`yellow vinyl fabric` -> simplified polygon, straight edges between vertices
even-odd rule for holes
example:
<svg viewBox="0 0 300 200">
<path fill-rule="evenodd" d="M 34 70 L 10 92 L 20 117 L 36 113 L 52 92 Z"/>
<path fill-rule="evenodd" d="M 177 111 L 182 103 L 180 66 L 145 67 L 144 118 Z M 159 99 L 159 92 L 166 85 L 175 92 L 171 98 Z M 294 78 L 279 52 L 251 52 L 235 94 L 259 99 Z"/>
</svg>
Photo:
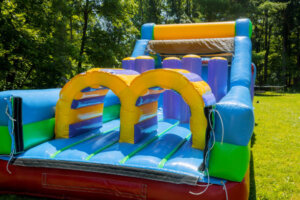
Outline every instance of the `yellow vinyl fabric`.
<svg viewBox="0 0 300 200">
<path fill-rule="evenodd" d="M 154 40 L 165 40 L 188 39 L 211 38 L 219 38 L 234 37 L 235 35 L 235 24 L 234 20 L 229 22 L 207 23 L 203 23 L 181 24 L 175 24 L 159 25 L 155 25 L 154 28 Z"/>
<path fill-rule="evenodd" d="M 99 68 L 95 68 L 88 71 L 77 75 L 73 78 L 62 88 L 58 102 L 57 102 L 55 118 L 55 134 L 56 138 L 69 138 L 69 126 L 73 123 L 79 122 L 88 118 L 91 118 L 102 115 L 103 109 L 103 104 L 90 106 L 85 108 L 73 109 L 71 107 L 73 99 L 78 98 L 84 98 L 91 95 L 95 96 L 97 92 L 98 92 L 102 95 L 106 95 L 102 92 L 96 91 L 96 92 L 87 92 L 87 94 L 80 92 L 84 89 L 88 87 L 97 87 L 102 86 L 111 89 L 119 98 L 122 104 L 122 99 L 125 99 L 130 92 L 128 92 L 130 83 L 137 75 L 130 75 L 118 74 L 110 73 Z M 106 92 L 109 90 L 105 90 Z"/>
<path fill-rule="evenodd" d="M 178 92 L 183 98 L 190 107 L 191 111 L 190 126 L 191 131 L 193 136 L 192 141 L 192 146 L 199 149 L 203 150 L 205 145 L 205 136 L 207 125 L 207 121 L 204 112 L 204 107 L 205 105 L 202 96 L 204 94 L 210 90 L 209 86 L 203 81 L 194 82 L 190 82 L 182 73 L 191 73 L 187 70 L 167 69 L 157 69 L 155 70 L 151 70 L 143 73 L 134 79 L 129 86 L 131 95 L 128 95 L 125 100 L 123 98 L 122 103 L 121 114 L 123 111 L 125 118 L 121 119 L 121 123 L 120 142 L 134 143 L 134 126 L 138 121 L 140 110 L 135 104 L 136 100 L 143 94 L 145 94 L 148 89 L 149 88 L 158 86 L 167 89 L 172 89 Z M 122 107 L 126 105 L 126 107 Z"/>
<path fill-rule="evenodd" d="M 207 125 L 207 121 L 204 112 L 205 103 L 202 96 L 211 91 L 209 85 L 202 80 L 196 81 L 190 81 L 185 74 L 190 74 L 189 71 L 181 69 L 162 69 L 150 70 L 139 75 L 129 75 L 124 73 L 116 74 L 116 69 L 113 74 L 108 72 L 103 69 L 93 69 L 76 76 L 67 83 L 60 92 L 60 97 L 57 106 L 55 120 L 55 130 L 56 138 L 70 138 L 69 127 L 72 123 L 77 123 L 90 118 L 101 116 L 103 111 L 103 104 L 98 104 L 76 109 L 71 108 L 73 99 L 80 97 L 84 98 L 87 95 L 83 94 L 82 90 L 88 87 L 93 87 L 98 88 L 103 85 L 105 91 L 111 89 L 119 98 L 121 103 L 120 116 L 120 138 L 118 142 L 135 143 L 135 125 L 145 120 L 150 119 L 157 114 L 158 103 L 157 100 L 153 102 L 137 105 L 136 102 L 140 97 L 154 93 L 161 93 L 163 89 L 157 90 L 150 89 L 156 87 L 168 89 L 172 89 L 178 92 L 183 98 L 189 106 L 191 111 L 190 126 L 192 134 L 192 147 L 203 150 L 205 145 L 205 136 Z"/>
</svg>

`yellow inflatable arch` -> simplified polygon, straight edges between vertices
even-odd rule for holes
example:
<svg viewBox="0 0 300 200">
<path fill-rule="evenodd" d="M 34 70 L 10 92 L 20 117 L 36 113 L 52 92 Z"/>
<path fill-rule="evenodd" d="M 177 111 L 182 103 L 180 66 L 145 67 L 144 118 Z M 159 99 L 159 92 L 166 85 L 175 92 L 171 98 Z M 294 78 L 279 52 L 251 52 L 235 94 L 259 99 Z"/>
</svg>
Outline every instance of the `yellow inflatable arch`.
<svg viewBox="0 0 300 200">
<path fill-rule="evenodd" d="M 189 106 L 191 111 L 190 126 L 192 137 L 192 141 L 193 147 L 203 150 L 205 146 L 205 136 L 207 125 L 207 121 L 204 112 L 205 102 L 203 98 L 207 95 L 211 95 L 210 87 L 198 76 L 185 70 L 173 69 L 159 69 L 147 71 L 140 75 L 134 71 L 130 70 L 100 69 L 93 69 L 76 76 L 67 83 L 60 92 L 60 97 L 56 109 L 56 114 L 55 133 L 57 138 L 66 138 L 73 137 L 79 134 L 71 128 L 76 124 L 87 123 L 85 121 L 97 119 L 99 120 L 92 123 L 101 125 L 103 107 L 103 103 L 81 108 L 72 109 L 72 104 L 73 100 L 81 100 L 87 97 L 98 95 L 102 97 L 106 95 L 109 88 L 119 97 L 121 103 L 120 114 L 120 137 L 119 142 L 135 143 L 135 125 L 139 122 L 141 115 L 141 106 L 137 106 L 136 103 L 139 97 L 149 94 L 149 88 L 156 87 L 161 87 L 167 89 L 172 89 L 178 92 L 183 98 Z M 95 91 L 82 92 L 87 88 L 95 88 Z M 157 110 L 157 102 L 155 102 L 156 108 Z"/>
<path fill-rule="evenodd" d="M 95 68 L 84 73 L 79 74 L 72 78 L 62 89 L 60 93 L 60 97 L 56 106 L 55 122 L 55 133 L 57 138 L 70 138 L 69 132 L 70 134 L 69 128 L 70 124 L 77 122 L 77 123 L 89 117 L 94 117 L 98 112 L 102 116 L 103 109 L 103 105 L 99 105 L 93 106 L 87 108 L 75 109 L 71 109 L 71 106 L 74 99 L 79 99 L 84 98 L 85 94 L 82 94 L 82 90 L 88 87 L 97 88 L 101 86 L 111 89 L 119 98 L 122 105 L 122 100 L 125 99 L 129 92 L 128 91 L 130 83 L 138 74 L 129 75 L 121 73 L 119 75 L 118 71 L 123 71 L 123 70 Z M 108 89 L 102 94 L 98 95 L 106 95 Z M 87 116 L 86 118 L 82 117 L 85 115 Z M 95 95 L 95 92 L 91 95 Z"/>
<path fill-rule="evenodd" d="M 189 106 L 191 111 L 190 126 L 192 134 L 192 143 L 194 148 L 202 149 L 203 150 L 205 146 L 205 137 L 207 125 L 207 121 L 205 116 L 204 111 L 205 104 L 202 96 L 211 91 L 209 85 L 202 80 L 197 80 L 191 81 L 188 75 L 192 75 L 189 71 L 176 69 L 158 69 L 145 72 L 138 76 L 131 82 L 130 86 L 130 90 L 131 96 L 127 95 L 125 99 L 122 99 L 122 104 L 121 111 L 126 112 L 127 116 L 123 119 L 121 119 L 121 123 L 120 142 L 134 143 L 134 125 L 138 122 L 137 115 L 140 109 L 135 106 L 135 103 L 139 97 L 147 92 L 148 88 L 154 87 L 158 86 L 167 89 L 172 89 L 178 92 L 183 98 Z"/>
</svg>

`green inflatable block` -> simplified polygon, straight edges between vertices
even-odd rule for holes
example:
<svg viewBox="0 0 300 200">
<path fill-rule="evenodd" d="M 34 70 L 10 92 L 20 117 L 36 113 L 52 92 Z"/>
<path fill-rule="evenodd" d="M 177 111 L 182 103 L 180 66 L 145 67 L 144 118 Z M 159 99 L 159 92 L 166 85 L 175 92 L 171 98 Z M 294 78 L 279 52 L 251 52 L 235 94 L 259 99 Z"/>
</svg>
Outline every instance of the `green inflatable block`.
<svg viewBox="0 0 300 200">
<path fill-rule="evenodd" d="M 55 118 L 50 118 L 52 119 L 49 119 L 24 125 L 23 126 L 23 140 L 18 142 L 21 142 L 24 146 L 23 150 L 25 150 L 49 140 L 53 138 L 54 136 Z M 11 140 L 7 126 L 0 126 L 0 154 L 2 154 L 7 155 L 11 153 Z"/>
<path fill-rule="evenodd" d="M 116 104 L 118 105 L 107 106 L 109 107 L 104 107 L 103 112 L 103 123 L 116 119 L 118 119 L 120 115 L 120 104 Z"/>
<path fill-rule="evenodd" d="M 39 144 L 49 140 L 53 138 L 54 137 L 55 119 L 53 118 L 50 119 L 23 125 L 23 138 L 24 150 L 28 149 Z"/>
<path fill-rule="evenodd" d="M 9 134 L 8 127 L 6 126 L 0 126 L 0 155 L 3 154 L 10 154 L 11 150 L 11 138 Z"/>
<path fill-rule="evenodd" d="M 232 181 L 241 182 L 245 175 L 249 165 L 250 157 L 250 149 L 249 145 L 245 146 L 233 145 L 232 144 L 216 142 L 210 154 L 209 163 L 209 175 L 214 177 L 221 178 Z"/>
</svg>

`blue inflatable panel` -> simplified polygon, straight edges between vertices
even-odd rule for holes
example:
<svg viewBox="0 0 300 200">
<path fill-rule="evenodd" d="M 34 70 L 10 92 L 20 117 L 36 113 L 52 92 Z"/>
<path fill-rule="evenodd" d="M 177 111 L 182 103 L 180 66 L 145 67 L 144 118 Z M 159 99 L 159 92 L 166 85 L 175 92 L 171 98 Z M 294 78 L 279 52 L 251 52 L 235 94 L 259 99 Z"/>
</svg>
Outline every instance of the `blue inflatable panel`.
<svg viewBox="0 0 300 200">
<path fill-rule="evenodd" d="M 16 90 L 0 92 L 0 126 L 8 126 L 8 117 L 5 112 L 7 105 L 7 101 L 11 96 L 16 97 L 22 97 L 22 123 L 23 125 L 52 118 L 54 117 L 55 113 L 55 107 L 58 100 L 59 96 L 60 89 L 44 89 L 42 90 Z"/>
<path fill-rule="evenodd" d="M 184 128 L 184 127 L 177 126 L 172 129 L 159 138 L 155 143 L 152 143 L 141 151 L 136 155 L 129 159 L 126 163 L 127 165 L 134 166 L 139 166 L 139 165 L 151 167 L 157 167 L 162 159 L 170 152 L 181 142 L 183 141 L 186 136 L 190 133 L 189 129 Z"/>
<path fill-rule="evenodd" d="M 227 91 L 228 89 L 227 94 L 230 89 L 230 80 L 231 70 L 231 66 L 228 67 L 228 72 L 227 85 Z"/>
<path fill-rule="evenodd" d="M 120 104 L 120 101 L 118 97 L 110 90 L 109 90 L 105 97 L 104 102 L 104 107 L 112 106 L 113 105 Z"/>
<path fill-rule="evenodd" d="M 240 37 L 235 37 L 235 52 L 231 67 L 230 88 L 236 86 L 244 86 L 248 88 L 250 88 L 251 82 L 251 66 L 252 48 L 251 41 L 249 37 L 239 36 Z"/>
<path fill-rule="evenodd" d="M 22 154 L 21 153 L 20 157 L 25 158 L 30 158 L 47 159 L 51 159 L 52 156 L 58 151 L 68 146 L 80 141 L 86 140 L 92 137 L 98 136 L 98 135 L 111 130 L 113 129 L 118 130 L 120 122 L 118 118 L 118 120 L 113 120 L 106 123 L 101 127 L 100 131 L 98 130 L 94 130 L 76 137 L 65 139 L 57 139 L 49 141 L 46 142 L 28 150 Z"/>
<path fill-rule="evenodd" d="M 146 137 L 143 138 L 140 142 L 136 144 L 122 143 L 118 143 L 116 144 L 96 155 L 91 159 L 90 158 L 90 162 L 102 163 L 119 165 L 121 160 L 126 156 L 128 155 L 136 149 L 143 145 L 145 142 L 154 137 L 158 134 L 166 130 L 176 123 L 178 121 L 174 120 L 165 120 L 163 121 L 158 123 L 158 127 L 157 131 L 150 134 Z"/>
<path fill-rule="evenodd" d="M 89 92 L 103 90 L 109 89 L 106 87 L 100 86 L 102 87 L 96 88 L 87 87 L 81 90 L 81 92 Z"/>
<path fill-rule="evenodd" d="M 145 23 L 147 24 L 143 24 L 141 28 L 141 39 L 143 39 L 152 40 L 153 38 L 153 33 L 155 24 L 153 23 Z"/>
<path fill-rule="evenodd" d="M 217 104 L 216 108 L 219 112 L 221 116 L 223 121 L 224 133 L 224 138 L 223 142 L 238 145 L 246 146 L 249 142 L 252 135 L 253 130 L 254 126 L 254 116 L 251 98 L 250 92 L 249 88 L 242 86 L 234 86 L 224 98 Z M 218 115 L 214 115 L 216 116 L 215 120 L 216 124 L 215 131 L 216 137 L 216 141 L 220 142 L 222 137 L 222 126 L 221 121 Z"/>
<path fill-rule="evenodd" d="M 206 65 L 202 65 L 202 69 L 201 76 L 202 78 L 205 82 L 209 82 L 207 81 L 208 79 L 208 66 Z"/>
<path fill-rule="evenodd" d="M 191 138 L 186 142 L 185 142 L 181 148 L 167 161 L 163 168 L 166 170 L 175 171 L 179 171 L 191 174 L 195 176 L 199 177 L 199 182 L 208 182 L 208 178 L 202 173 L 204 172 L 199 171 L 199 167 L 202 163 L 203 159 L 203 151 L 202 151 L 198 149 L 192 148 L 192 140 Z M 209 182 L 213 184 L 221 184 L 220 179 L 219 179 L 211 177 L 209 178 Z"/>
<path fill-rule="evenodd" d="M 117 142 L 119 139 L 119 132 L 117 131 L 113 131 L 111 132 L 106 134 L 102 134 L 98 136 L 79 144 L 64 151 L 56 156 L 55 159 L 62 160 L 66 159 L 66 157 L 68 161 L 80 161 L 84 160 L 91 154 L 95 152 L 102 147 L 103 147 L 113 142 Z M 89 146 L 89 148 L 86 147 Z"/>
<path fill-rule="evenodd" d="M 252 25 L 250 20 L 248 19 L 238 19 L 236 22 L 235 29 L 236 33 L 234 34 L 237 36 L 246 36 L 251 38 L 251 31 L 253 30 L 250 30 Z"/>
<path fill-rule="evenodd" d="M 86 107 L 94 105 L 103 103 L 103 101 L 105 97 L 106 96 L 97 96 L 99 97 L 95 97 L 83 99 L 77 100 L 73 100 L 71 106 L 72 109 L 76 109 L 84 107 Z"/>
<path fill-rule="evenodd" d="M 199 175 L 199 167 L 202 163 L 203 159 L 203 151 L 199 150 L 200 149 L 191 148 L 192 144 L 192 140 L 190 138 L 172 157 L 168 160 L 164 166 L 165 169 L 169 169 L 178 171 L 191 172 L 196 175 Z M 189 152 L 188 154 L 186 153 Z"/>
<path fill-rule="evenodd" d="M 187 175 L 194 178 L 200 182 L 208 183 L 207 177 L 198 169 L 202 162 L 203 152 L 191 147 L 191 141 L 187 141 L 172 155 L 163 168 L 158 166 L 162 159 L 166 157 L 176 146 L 183 141 L 190 132 L 187 124 L 178 124 L 177 120 L 166 119 L 159 122 L 157 131 L 150 133 L 137 144 L 122 143 L 118 143 L 119 135 L 118 129 L 119 125 L 119 120 L 114 120 L 104 124 L 100 131 L 96 130 L 73 138 L 65 139 L 57 139 L 46 142 L 30 149 L 16 157 L 22 159 L 38 159 L 40 163 L 44 160 L 44 162 L 50 161 L 74 162 L 83 163 L 104 164 L 113 166 L 138 168 L 156 171 Z M 210 183 L 221 185 L 222 180 L 218 179 L 210 178 Z M 134 154 L 122 163 L 121 161 L 137 149 L 142 149 Z M 2 160 L 8 157 L 1 157 Z"/>
<path fill-rule="evenodd" d="M 132 54 L 131 57 L 136 57 L 145 55 L 149 55 L 145 53 L 146 48 L 148 44 L 149 40 L 143 39 L 139 40 L 137 40 Z"/>
</svg>

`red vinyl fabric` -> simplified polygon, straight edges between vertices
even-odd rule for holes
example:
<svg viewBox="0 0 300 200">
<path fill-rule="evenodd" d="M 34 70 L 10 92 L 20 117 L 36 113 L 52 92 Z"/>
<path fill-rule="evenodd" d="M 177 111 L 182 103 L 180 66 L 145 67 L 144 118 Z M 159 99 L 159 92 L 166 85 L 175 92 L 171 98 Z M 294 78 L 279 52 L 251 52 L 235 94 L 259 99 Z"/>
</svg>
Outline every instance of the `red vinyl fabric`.
<svg viewBox="0 0 300 200">
<path fill-rule="evenodd" d="M 6 170 L 7 161 L 0 160 L 0 194 L 13 194 L 28 195 L 61 199 L 136 199 L 159 199 L 166 200 L 164 199 L 180 200 L 185 199 L 198 200 L 211 199 L 226 200 L 226 194 L 223 186 L 215 185 L 210 185 L 205 193 L 199 195 L 190 194 L 190 191 L 197 193 L 202 191 L 205 187 L 178 184 L 174 184 L 144 179 L 97 173 L 85 172 L 73 170 L 67 170 L 47 168 L 39 168 L 25 167 L 10 165 L 9 168 L 12 174 L 9 174 Z M 248 200 L 249 192 L 249 172 L 242 182 L 227 182 L 226 185 L 229 200 Z"/>
</svg>

